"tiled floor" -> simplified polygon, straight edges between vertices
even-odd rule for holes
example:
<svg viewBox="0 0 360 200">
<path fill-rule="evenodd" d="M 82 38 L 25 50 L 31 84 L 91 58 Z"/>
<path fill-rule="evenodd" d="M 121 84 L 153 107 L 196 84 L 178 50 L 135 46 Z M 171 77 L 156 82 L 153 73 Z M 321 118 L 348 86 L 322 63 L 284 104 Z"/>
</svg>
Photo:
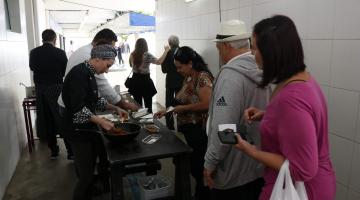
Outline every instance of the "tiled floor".
<svg viewBox="0 0 360 200">
<path fill-rule="evenodd" d="M 57 139 L 60 146 L 60 156 L 55 160 L 50 160 L 47 144 L 36 141 L 36 150 L 31 154 L 28 153 L 27 149 L 24 150 L 13 177 L 2 200 L 71 200 L 72 193 L 76 180 L 76 176 L 74 170 L 74 166 L 72 161 L 67 160 L 66 156 L 67 156 L 65 148 L 61 139 Z M 137 188 L 132 184 L 134 181 L 134 177 L 131 177 L 124 180 L 125 188 L 125 195 L 127 200 L 139 199 L 133 197 L 139 197 Z M 174 167 L 171 159 L 160 160 L 162 164 L 162 168 L 159 174 L 169 177 L 173 180 L 174 171 Z M 96 200 L 110 199 L 109 193 L 92 199 Z M 178 135 L 181 139 L 181 134 Z"/>
</svg>

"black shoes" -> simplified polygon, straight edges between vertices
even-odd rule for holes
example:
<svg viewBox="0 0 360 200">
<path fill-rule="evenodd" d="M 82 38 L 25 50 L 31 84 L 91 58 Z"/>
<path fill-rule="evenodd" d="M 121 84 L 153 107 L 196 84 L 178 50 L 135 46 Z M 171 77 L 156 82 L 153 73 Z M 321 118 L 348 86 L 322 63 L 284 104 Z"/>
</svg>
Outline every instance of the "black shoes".
<svg viewBox="0 0 360 200">
<path fill-rule="evenodd" d="M 72 153 L 68 153 L 67 158 L 69 160 L 74 160 L 74 155 Z"/>
<path fill-rule="evenodd" d="M 53 160 L 57 159 L 59 157 L 59 153 L 60 149 L 59 151 L 59 146 L 55 146 L 57 147 L 51 148 L 51 152 L 50 159 Z M 70 160 L 74 160 L 74 155 L 73 153 L 69 153 L 68 151 L 67 159 Z"/>
</svg>

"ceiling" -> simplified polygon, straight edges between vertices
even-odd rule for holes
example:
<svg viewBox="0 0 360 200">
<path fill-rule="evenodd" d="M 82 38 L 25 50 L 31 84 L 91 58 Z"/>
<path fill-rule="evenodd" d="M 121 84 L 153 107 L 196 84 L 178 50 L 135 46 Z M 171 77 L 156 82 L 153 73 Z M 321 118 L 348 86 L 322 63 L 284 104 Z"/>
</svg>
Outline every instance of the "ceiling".
<svg viewBox="0 0 360 200">
<path fill-rule="evenodd" d="M 64 35 L 75 33 L 90 33 L 95 32 L 99 29 L 107 27 L 112 29 L 119 34 L 124 33 L 133 32 L 139 30 L 147 29 L 150 27 L 130 27 L 127 22 L 128 18 L 127 12 L 131 11 L 140 12 L 147 14 L 153 15 L 155 10 L 155 0 L 83 0 L 44 0 L 45 7 L 48 12 L 50 17 L 62 28 Z"/>
</svg>

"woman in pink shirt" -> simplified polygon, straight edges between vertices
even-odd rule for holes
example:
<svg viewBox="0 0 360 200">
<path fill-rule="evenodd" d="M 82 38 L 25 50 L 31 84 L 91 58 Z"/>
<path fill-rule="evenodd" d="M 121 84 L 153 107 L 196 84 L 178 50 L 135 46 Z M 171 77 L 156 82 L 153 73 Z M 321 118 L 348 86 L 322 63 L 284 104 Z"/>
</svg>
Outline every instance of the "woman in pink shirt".
<svg viewBox="0 0 360 200">
<path fill-rule="evenodd" d="M 290 162 L 290 171 L 293 181 L 304 181 L 309 200 L 331 200 L 335 198 L 336 187 L 335 174 L 330 160 L 329 151 L 327 105 L 323 94 L 317 82 L 305 69 L 303 50 L 301 42 L 295 26 L 292 20 L 285 16 L 277 15 L 258 22 L 254 27 L 252 38 L 252 50 L 258 65 L 263 71 L 262 88 L 272 83 L 277 84 L 265 112 L 255 108 L 250 108 L 245 111 L 245 118 L 249 123 L 261 120 L 260 130 L 262 139 L 261 150 L 243 140 L 237 135 L 238 142 L 235 146 L 266 166 L 264 174 L 265 184 L 260 197 L 261 200 L 269 199 L 280 168 L 286 158 Z"/>
</svg>

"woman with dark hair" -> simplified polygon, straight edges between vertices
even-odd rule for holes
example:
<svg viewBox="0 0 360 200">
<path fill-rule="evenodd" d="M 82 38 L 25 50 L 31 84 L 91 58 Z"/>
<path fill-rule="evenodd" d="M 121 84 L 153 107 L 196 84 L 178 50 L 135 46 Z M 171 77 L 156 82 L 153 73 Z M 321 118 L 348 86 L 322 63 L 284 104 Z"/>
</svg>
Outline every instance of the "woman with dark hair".
<svg viewBox="0 0 360 200">
<path fill-rule="evenodd" d="M 152 64 L 161 65 L 165 59 L 167 52 L 171 49 L 167 46 L 164 47 L 165 51 L 160 58 L 157 58 L 148 52 L 148 46 L 146 40 L 143 38 L 139 38 L 136 42 L 135 46 L 135 50 L 130 54 L 129 63 L 132 68 L 133 72 L 133 84 L 129 88 L 129 92 L 140 105 L 143 105 L 142 100 L 144 99 L 145 106 L 151 114 L 152 112 L 152 98 L 157 92 L 154 84 L 150 76 L 150 71 L 149 67 L 151 63 Z"/>
<path fill-rule="evenodd" d="M 315 80 L 305 69 L 303 49 L 295 25 L 291 19 L 285 16 L 277 15 L 258 22 L 254 28 L 252 38 L 252 50 L 259 67 L 263 69 L 262 87 L 273 83 L 277 85 L 265 112 L 253 107 L 247 109 L 244 115 L 249 122 L 261 120 L 261 150 L 257 149 L 238 136 L 238 144 L 235 146 L 266 166 L 264 177 L 266 183 L 262 191 L 261 200 L 269 199 L 279 171 L 286 158 L 289 162 L 289 168 L 293 181 L 304 181 L 309 200 L 325 199 L 330 200 L 335 198 L 336 186 L 335 175 L 329 155 L 328 124 L 326 101 L 319 85 Z"/>
<path fill-rule="evenodd" d="M 208 199 L 208 188 L 204 186 L 203 170 L 205 151 L 206 153 L 207 144 L 206 125 L 207 113 L 211 97 L 213 77 L 207 66 L 207 65 L 199 54 L 189 47 L 185 46 L 179 48 L 174 55 L 174 62 L 178 71 L 184 78 L 182 87 L 175 97 L 175 99 L 178 105 L 174 108 L 173 112 L 177 114 L 177 118 L 178 130 L 183 133 L 187 142 L 193 149 L 191 156 L 191 175 L 195 178 L 196 182 L 195 197 L 198 199 Z M 155 114 L 155 116 L 160 117 L 165 116 L 165 111 L 161 111 Z"/>
<path fill-rule="evenodd" d="M 113 64 L 116 56 L 116 50 L 110 45 L 97 45 L 91 49 L 91 58 L 73 67 L 70 72 L 66 75 L 62 91 L 62 96 L 65 106 L 63 121 L 63 125 L 64 133 L 71 143 L 75 156 L 74 161 L 75 167 L 78 177 L 78 181 L 75 187 L 73 197 L 74 200 L 89 200 L 93 191 L 94 174 L 97 160 L 99 158 L 98 172 L 99 176 L 105 187 L 109 187 L 109 181 L 108 162 L 106 158 L 106 151 L 100 133 L 98 133 L 98 125 L 106 130 L 110 130 L 114 128 L 114 124 L 96 115 L 95 109 L 105 110 L 106 109 L 115 111 L 123 118 L 127 118 L 127 112 L 109 103 L 103 97 L 99 98 L 98 89 L 95 78 L 95 74 L 107 73 L 109 69 Z"/>
</svg>

